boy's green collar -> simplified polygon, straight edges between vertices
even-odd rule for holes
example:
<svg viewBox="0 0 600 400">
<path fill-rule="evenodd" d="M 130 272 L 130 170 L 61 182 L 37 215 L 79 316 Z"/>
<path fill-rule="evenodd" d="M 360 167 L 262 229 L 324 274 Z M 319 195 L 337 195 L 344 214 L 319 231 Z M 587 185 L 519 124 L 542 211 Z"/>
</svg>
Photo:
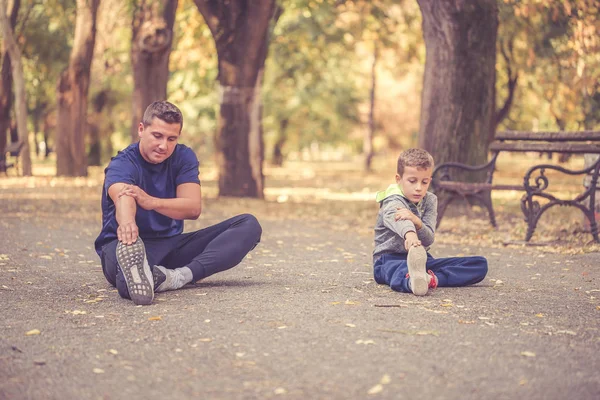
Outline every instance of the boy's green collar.
<svg viewBox="0 0 600 400">
<path fill-rule="evenodd" d="M 389 197 L 393 195 L 400 195 L 404 197 L 405 197 L 403 192 L 401 188 L 398 184 L 390 184 L 386 190 L 377 192 L 376 197 L 376 202 L 380 202 Z"/>
</svg>

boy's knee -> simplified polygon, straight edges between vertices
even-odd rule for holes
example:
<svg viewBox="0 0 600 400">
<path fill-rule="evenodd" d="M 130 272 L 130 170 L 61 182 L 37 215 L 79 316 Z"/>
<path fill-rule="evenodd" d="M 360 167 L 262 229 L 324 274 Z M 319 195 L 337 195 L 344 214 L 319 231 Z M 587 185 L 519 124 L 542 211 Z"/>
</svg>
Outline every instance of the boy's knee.
<svg viewBox="0 0 600 400">
<path fill-rule="evenodd" d="M 475 256 L 476 260 L 477 260 L 477 264 L 479 267 L 479 278 L 478 282 L 482 281 L 484 279 L 488 272 L 488 262 L 486 258 L 481 256 Z"/>
</svg>

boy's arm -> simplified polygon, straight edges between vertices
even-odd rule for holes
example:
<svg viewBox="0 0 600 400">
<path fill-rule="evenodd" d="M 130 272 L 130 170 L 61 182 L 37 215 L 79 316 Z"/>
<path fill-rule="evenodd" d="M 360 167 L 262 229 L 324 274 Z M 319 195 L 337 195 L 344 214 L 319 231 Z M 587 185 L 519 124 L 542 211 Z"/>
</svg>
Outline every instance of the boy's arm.
<svg viewBox="0 0 600 400">
<path fill-rule="evenodd" d="M 120 198 L 127 197 L 133 198 L 138 205 L 146 210 L 153 210 L 170 218 L 179 220 L 190 219 L 197 219 L 201 213 L 201 186 L 197 183 L 183 183 L 177 186 L 176 198 L 159 198 L 148 195 L 144 190 L 134 185 L 129 185 L 119 194 Z"/>
<path fill-rule="evenodd" d="M 436 222 L 437 224 L 437 198 L 435 195 L 431 195 L 431 201 L 428 202 L 426 207 L 423 212 L 422 219 L 421 217 L 422 226 L 417 232 L 418 237 L 424 247 L 428 247 L 432 245 L 434 241 Z"/>
<path fill-rule="evenodd" d="M 116 232 L 118 240 L 128 245 L 134 243 L 137 239 L 139 234 L 139 230 L 135 220 L 136 212 L 137 208 L 135 199 L 127 196 L 120 195 L 127 185 L 124 183 L 115 183 L 110 186 L 107 191 L 115 206 L 115 215 L 118 227 Z"/>
<path fill-rule="evenodd" d="M 394 201 L 385 205 L 382 211 L 383 222 L 386 227 L 391 230 L 397 234 L 403 239 L 405 239 L 407 232 L 417 232 L 417 230 L 414 223 L 408 219 L 400 220 L 396 220 L 395 215 L 398 207 L 407 207 L 399 201 Z"/>
</svg>

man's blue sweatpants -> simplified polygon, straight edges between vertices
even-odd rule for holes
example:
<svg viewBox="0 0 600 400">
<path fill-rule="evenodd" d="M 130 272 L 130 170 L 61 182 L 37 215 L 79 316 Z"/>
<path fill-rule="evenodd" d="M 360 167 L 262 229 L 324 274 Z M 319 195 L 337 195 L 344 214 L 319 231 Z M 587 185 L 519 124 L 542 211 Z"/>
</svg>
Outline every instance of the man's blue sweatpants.
<svg viewBox="0 0 600 400">
<path fill-rule="evenodd" d="M 428 252 L 427 257 L 426 268 L 433 271 L 438 279 L 438 287 L 457 287 L 471 285 L 482 281 L 486 276 L 488 269 L 488 264 L 486 258 L 480 256 L 458 257 L 441 258 L 435 259 Z M 389 253 L 381 256 L 374 264 L 374 278 L 377 283 L 389 285 L 395 291 L 411 293 L 408 284 L 409 279 L 405 277 L 408 272 L 407 258 L 407 254 L 393 253 Z"/>
<path fill-rule="evenodd" d="M 160 239 L 143 238 L 147 259 L 150 266 L 160 265 L 168 269 L 173 269 L 186 266 L 192 271 L 194 282 L 233 267 L 241 262 L 248 252 L 254 248 L 260 241 L 262 229 L 256 218 L 249 214 L 242 214 L 201 230 Z M 122 297 L 129 298 L 128 292 L 122 272 L 117 266 L 116 251 L 118 239 L 102 247 L 101 260 L 104 274 L 109 283 L 116 287 Z"/>
</svg>

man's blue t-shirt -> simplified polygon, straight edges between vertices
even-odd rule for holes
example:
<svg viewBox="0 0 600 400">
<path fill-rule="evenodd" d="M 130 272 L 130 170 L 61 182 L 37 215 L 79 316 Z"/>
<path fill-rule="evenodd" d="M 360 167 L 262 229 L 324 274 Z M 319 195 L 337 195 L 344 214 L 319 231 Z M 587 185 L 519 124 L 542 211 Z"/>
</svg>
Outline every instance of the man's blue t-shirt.
<svg viewBox="0 0 600 400">
<path fill-rule="evenodd" d="M 105 179 L 102 192 L 102 230 L 95 242 L 95 248 L 100 257 L 102 246 L 117 239 L 117 223 L 114 203 L 108 194 L 108 188 L 115 183 L 135 184 L 151 196 L 161 198 L 175 198 L 177 186 L 184 183 L 200 183 L 199 176 L 199 162 L 193 150 L 182 144 L 177 144 L 173 154 L 166 160 L 158 164 L 149 163 L 142 156 L 139 149 L 139 143 L 134 143 L 118 153 L 111 161 L 105 170 Z M 170 218 L 155 211 L 148 211 L 138 206 L 136 214 L 136 221 L 139 231 L 139 235 L 142 239 L 170 237 L 183 232 L 183 221 Z"/>
</svg>

